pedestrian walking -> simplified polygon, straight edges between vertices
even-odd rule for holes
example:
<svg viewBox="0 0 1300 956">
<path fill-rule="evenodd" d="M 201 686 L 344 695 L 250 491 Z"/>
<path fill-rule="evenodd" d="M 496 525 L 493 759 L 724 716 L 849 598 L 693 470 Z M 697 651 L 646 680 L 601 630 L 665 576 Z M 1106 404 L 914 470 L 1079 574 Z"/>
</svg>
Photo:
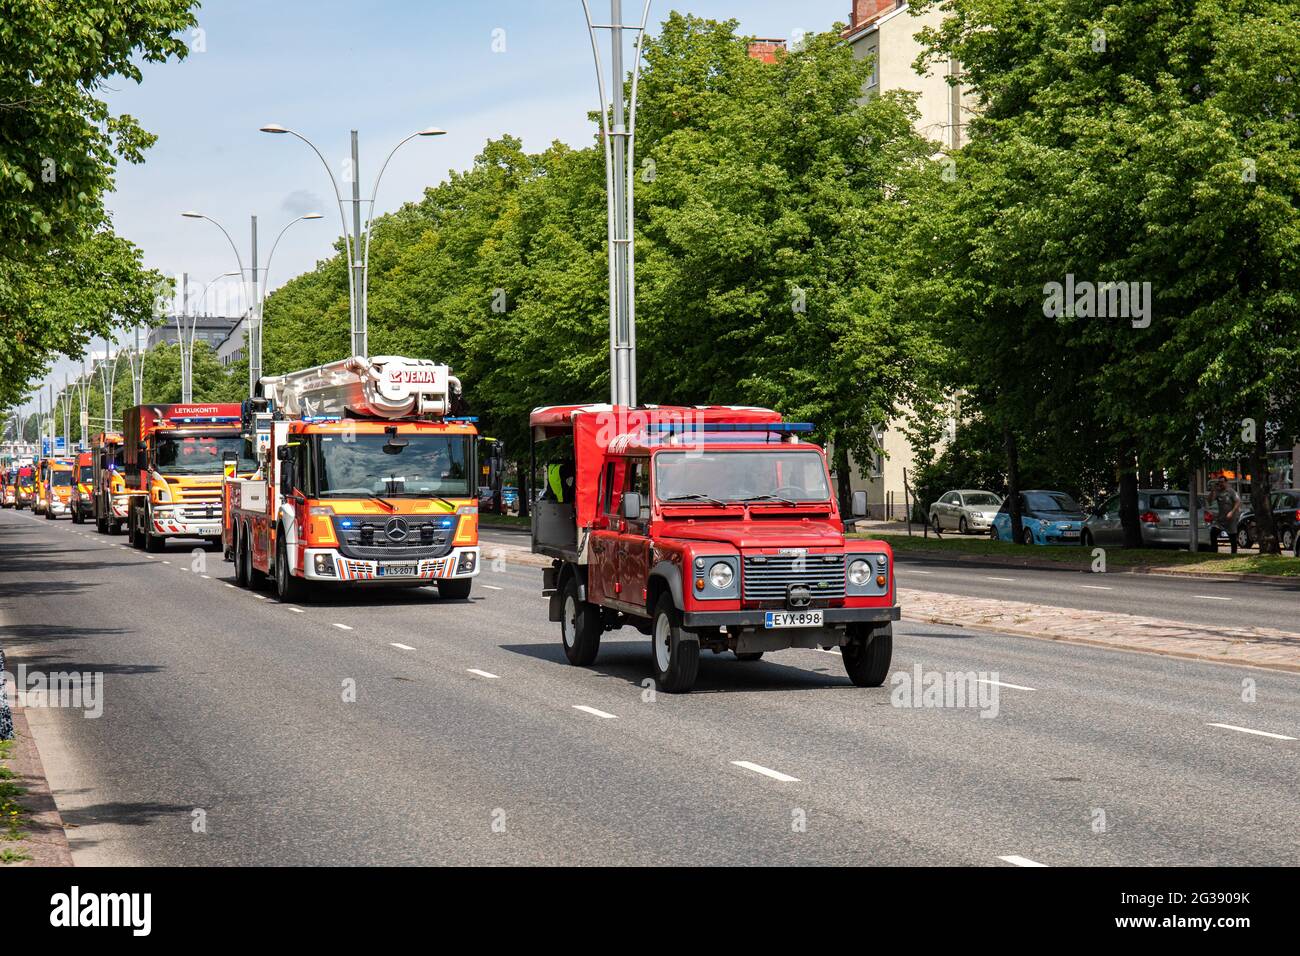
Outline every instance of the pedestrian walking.
<svg viewBox="0 0 1300 956">
<path fill-rule="evenodd" d="M 1216 526 L 1222 530 L 1228 537 L 1231 553 L 1235 554 L 1239 551 L 1237 534 L 1242 504 L 1239 494 L 1228 484 L 1224 478 L 1220 476 L 1215 483 L 1215 499 L 1217 510 Z"/>
</svg>

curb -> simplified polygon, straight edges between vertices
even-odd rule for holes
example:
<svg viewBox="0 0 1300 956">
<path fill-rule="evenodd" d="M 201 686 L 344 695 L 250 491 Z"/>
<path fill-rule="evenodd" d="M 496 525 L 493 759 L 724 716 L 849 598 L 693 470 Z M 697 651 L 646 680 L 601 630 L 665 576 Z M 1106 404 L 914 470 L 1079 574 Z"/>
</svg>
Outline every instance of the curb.
<svg viewBox="0 0 1300 956">
<path fill-rule="evenodd" d="M 32 858 L 0 867 L 72 867 L 74 863 L 68 843 L 64 824 L 48 784 L 38 748 L 22 709 L 14 710 L 15 744 L 13 755 L 9 762 L 16 776 L 14 782 L 25 791 L 19 800 L 29 813 L 23 824 L 24 835 L 20 840 L 10 846 Z"/>
</svg>

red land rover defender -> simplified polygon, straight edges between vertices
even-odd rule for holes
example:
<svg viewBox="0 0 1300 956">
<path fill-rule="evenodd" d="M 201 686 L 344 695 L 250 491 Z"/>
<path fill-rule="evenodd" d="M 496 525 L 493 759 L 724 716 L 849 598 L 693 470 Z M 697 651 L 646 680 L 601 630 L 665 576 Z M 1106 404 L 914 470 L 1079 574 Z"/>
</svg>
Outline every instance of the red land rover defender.
<svg viewBox="0 0 1300 956">
<path fill-rule="evenodd" d="M 813 426 L 786 422 L 774 411 L 752 408 L 587 405 L 540 408 L 531 413 L 535 486 L 543 491 L 533 506 L 532 547 L 555 560 L 544 572 L 544 593 L 550 597 L 550 620 L 560 622 L 565 653 L 573 665 L 592 665 L 603 633 L 629 624 L 652 638 L 654 673 L 661 690 L 687 692 L 696 680 L 701 649 L 732 652 L 744 662 L 784 648 L 841 648 L 847 674 L 857 686 L 880 686 L 887 676 L 892 654 L 892 621 L 897 620 L 892 549 L 881 541 L 847 540 L 822 449 L 799 438 Z M 854 513 L 865 514 L 865 492 L 854 494 Z"/>
</svg>

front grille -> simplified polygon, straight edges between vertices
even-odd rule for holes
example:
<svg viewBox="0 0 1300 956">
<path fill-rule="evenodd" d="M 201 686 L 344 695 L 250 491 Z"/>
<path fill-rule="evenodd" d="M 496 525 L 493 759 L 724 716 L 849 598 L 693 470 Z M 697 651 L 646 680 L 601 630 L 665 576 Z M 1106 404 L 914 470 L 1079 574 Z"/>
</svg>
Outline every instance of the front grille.
<svg viewBox="0 0 1300 956">
<path fill-rule="evenodd" d="M 191 500 L 174 507 L 173 513 L 177 521 L 196 522 L 216 520 L 222 518 L 222 507 L 220 501 L 210 501 L 204 502 Z"/>
<path fill-rule="evenodd" d="M 763 601 L 784 601 L 790 584 L 800 584 L 809 588 L 814 601 L 843 598 L 846 592 L 844 556 L 840 554 L 823 555 L 811 554 L 807 555 L 754 555 L 745 557 L 742 580 L 742 595 L 744 600 Z"/>
<path fill-rule="evenodd" d="M 369 519 L 357 516 L 336 516 L 332 519 L 340 550 L 347 557 L 374 560 L 393 560 L 443 557 L 451 551 L 457 520 L 454 516 L 422 516 L 404 515 L 407 533 L 404 539 L 395 540 L 386 533 L 388 516 Z"/>
</svg>

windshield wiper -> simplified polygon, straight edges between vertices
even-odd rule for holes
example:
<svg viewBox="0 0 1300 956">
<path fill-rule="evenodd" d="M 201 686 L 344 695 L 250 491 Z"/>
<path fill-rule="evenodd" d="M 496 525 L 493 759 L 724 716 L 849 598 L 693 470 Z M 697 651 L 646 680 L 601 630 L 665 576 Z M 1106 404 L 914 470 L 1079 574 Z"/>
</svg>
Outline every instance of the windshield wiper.
<svg viewBox="0 0 1300 956">
<path fill-rule="evenodd" d="M 779 501 L 790 506 L 797 506 L 799 502 L 784 497 L 771 494 L 763 494 L 743 499 L 746 503 L 750 502 L 765 501 Z"/>
<path fill-rule="evenodd" d="M 692 501 L 703 501 L 719 507 L 727 507 L 727 503 L 715 498 L 705 495 L 692 493 L 661 499 L 663 503 L 668 503 Z"/>
<path fill-rule="evenodd" d="M 362 489 L 352 490 L 343 489 L 324 491 L 319 494 L 319 498 L 342 497 L 365 497 L 380 503 L 391 512 L 396 510 L 396 506 L 391 502 L 371 491 Z"/>
</svg>

